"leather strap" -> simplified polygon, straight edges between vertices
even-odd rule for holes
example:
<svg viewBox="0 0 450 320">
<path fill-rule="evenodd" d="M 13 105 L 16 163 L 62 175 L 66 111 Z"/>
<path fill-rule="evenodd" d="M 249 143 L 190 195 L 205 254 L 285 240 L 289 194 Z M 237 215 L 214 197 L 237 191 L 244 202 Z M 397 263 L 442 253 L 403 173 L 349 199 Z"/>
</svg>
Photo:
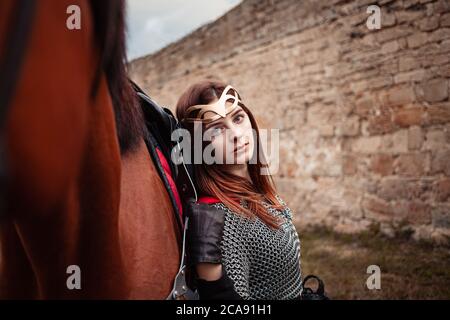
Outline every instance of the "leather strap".
<svg viewBox="0 0 450 320">
<path fill-rule="evenodd" d="M 185 250 L 186 246 L 186 235 L 189 223 L 189 217 L 186 217 L 184 225 L 182 247 L 182 256 L 179 269 L 174 281 L 174 285 L 172 290 L 166 300 L 198 300 L 199 296 L 197 291 L 193 291 L 188 288 L 186 280 L 186 267 L 185 260 L 186 254 Z"/>
</svg>

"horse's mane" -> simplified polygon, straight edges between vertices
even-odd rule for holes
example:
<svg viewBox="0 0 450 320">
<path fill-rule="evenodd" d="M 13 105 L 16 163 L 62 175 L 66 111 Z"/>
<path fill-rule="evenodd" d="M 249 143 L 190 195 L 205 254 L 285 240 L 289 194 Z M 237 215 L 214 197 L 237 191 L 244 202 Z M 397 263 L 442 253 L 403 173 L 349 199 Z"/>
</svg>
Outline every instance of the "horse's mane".
<svg viewBox="0 0 450 320">
<path fill-rule="evenodd" d="M 114 109 L 118 138 L 122 155 L 133 150 L 137 145 L 146 132 L 144 120 L 136 95 L 128 80 L 126 64 L 126 53 L 125 34 L 126 30 L 125 21 L 125 0 L 92 0 L 91 4 L 93 12 L 96 40 L 100 50 L 100 57 L 99 66 L 95 74 L 92 91 L 93 97 L 95 97 L 102 72 L 105 73 Z"/>
</svg>

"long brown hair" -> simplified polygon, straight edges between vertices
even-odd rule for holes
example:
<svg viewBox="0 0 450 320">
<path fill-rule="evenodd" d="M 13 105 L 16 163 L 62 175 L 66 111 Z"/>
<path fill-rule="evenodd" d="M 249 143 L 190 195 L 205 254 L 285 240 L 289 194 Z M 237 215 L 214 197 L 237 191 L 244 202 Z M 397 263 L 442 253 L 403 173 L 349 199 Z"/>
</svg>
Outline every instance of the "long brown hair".
<svg viewBox="0 0 450 320">
<path fill-rule="evenodd" d="M 202 194 L 212 196 L 217 198 L 233 211 L 242 214 L 247 217 L 252 218 L 256 216 L 269 226 L 273 228 L 278 228 L 280 224 L 280 220 L 268 212 L 261 202 L 263 200 L 267 201 L 275 209 L 282 210 L 283 206 L 276 197 L 276 191 L 274 182 L 272 176 L 260 174 L 262 168 L 267 166 L 262 154 L 258 151 L 261 145 L 259 131 L 255 118 L 248 108 L 242 103 L 239 104 L 249 117 L 252 127 L 256 132 L 256 136 L 255 147 L 257 147 L 256 164 L 248 163 L 249 174 L 252 182 L 247 181 L 236 175 L 225 171 L 221 169 L 220 165 L 208 165 L 204 163 L 195 165 L 195 174 L 198 186 Z M 183 122 L 183 119 L 187 118 L 186 110 L 193 105 L 204 104 L 208 104 L 216 100 L 220 97 L 226 86 L 223 82 L 215 80 L 205 80 L 189 87 L 181 96 L 178 101 L 176 109 L 176 114 L 179 121 L 183 123 L 186 129 L 194 136 L 193 131 L 194 126 L 187 122 Z M 239 199 L 245 199 L 248 205 L 248 208 L 240 206 Z M 239 99 L 242 101 L 242 97 L 238 94 Z"/>
</svg>

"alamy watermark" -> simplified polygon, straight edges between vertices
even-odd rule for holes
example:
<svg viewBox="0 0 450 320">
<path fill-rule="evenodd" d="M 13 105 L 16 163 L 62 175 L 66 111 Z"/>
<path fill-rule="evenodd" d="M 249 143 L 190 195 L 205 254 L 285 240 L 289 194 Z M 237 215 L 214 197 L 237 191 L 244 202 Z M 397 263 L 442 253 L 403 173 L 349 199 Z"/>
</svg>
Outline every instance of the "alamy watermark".
<svg viewBox="0 0 450 320">
<path fill-rule="evenodd" d="M 66 270 L 66 273 L 69 274 L 69 275 L 66 281 L 66 285 L 69 290 L 80 290 L 81 288 L 81 270 L 79 266 L 77 265 L 69 265 Z"/>
<path fill-rule="evenodd" d="M 70 15 L 69 16 L 66 20 L 66 27 L 70 30 L 80 30 L 81 28 L 81 10 L 79 6 L 77 5 L 69 5 L 66 10 L 66 13 Z"/>
<path fill-rule="evenodd" d="M 381 288 L 381 270 L 379 266 L 377 265 L 370 265 L 369 267 L 368 265 L 366 272 L 371 275 L 367 278 L 366 283 L 366 285 L 369 290 L 380 290 Z"/>
<path fill-rule="evenodd" d="M 171 152 L 171 160 L 175 165 L 186 164 L 204 164 L 209 165 L 216 164 L 220 165 L 241 164 L 257 164 L 258 157 L 263 167 L 260 173 L 262 175 L 274 174 L 278 172 L 279 166 L 279 129 L 259 129 L 259 140 L 255 129 L 244 130 L 237 138 L 233 130 L 227 129 L 221 134 L 221 138 L 224 143 L 217 148 L 213 142 L 214 136 L 214 131 L 210 130 L 203 131 L 202 125 L 194 125 L 194 131 L 193 138 L 187 129 L 181 128 L 174 130 L 171 135 L 171 140 L 177 143 Z M 248 159 L 244 157 L 237 157 L 237 153 L 232 151 L 237 147 L 243 147 L 251 138 L 253 149 Z M 203 142 L 210 142 L 205 147 Z M 235 143 L 235 139 L 240 140 Z"/>
<path fill-rule="evenodd" d="M 366 21 L 366 25 L 369 30 L 376 30 L 381 29 L 381 10 L 379 6 L 375 5 L 371 5 L 367 7 L 366 12 L 366 13 L 371 14 L 367 19 Z"/>
</svg>

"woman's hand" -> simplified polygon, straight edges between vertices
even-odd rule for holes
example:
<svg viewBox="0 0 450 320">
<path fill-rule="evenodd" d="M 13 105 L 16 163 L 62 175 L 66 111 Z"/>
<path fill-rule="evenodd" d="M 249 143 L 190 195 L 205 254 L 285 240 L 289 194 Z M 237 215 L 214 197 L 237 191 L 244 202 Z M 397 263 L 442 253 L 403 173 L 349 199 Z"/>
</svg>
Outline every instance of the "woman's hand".
<svg viewBox="0 0 450 320">
<path fill-rule="evenodd" d="M 196 269 L 198 276 L 197 282 L 200 298 L 200 300 L 242 300 L 241 296 L 236 291 L 232 280 L 228 276 L 225 267 L 224 269 L 220 263 L 200 263 L 196 265 Z"/>
<path fill-rule="evenodd" d="M 208 263 L 198 263 L 196 267 L 197 273 L 199 278 L 208 281 L 214 281 L 220 279 L 222 276 L 222 265 L 220 264 Z"/>
</svg>

